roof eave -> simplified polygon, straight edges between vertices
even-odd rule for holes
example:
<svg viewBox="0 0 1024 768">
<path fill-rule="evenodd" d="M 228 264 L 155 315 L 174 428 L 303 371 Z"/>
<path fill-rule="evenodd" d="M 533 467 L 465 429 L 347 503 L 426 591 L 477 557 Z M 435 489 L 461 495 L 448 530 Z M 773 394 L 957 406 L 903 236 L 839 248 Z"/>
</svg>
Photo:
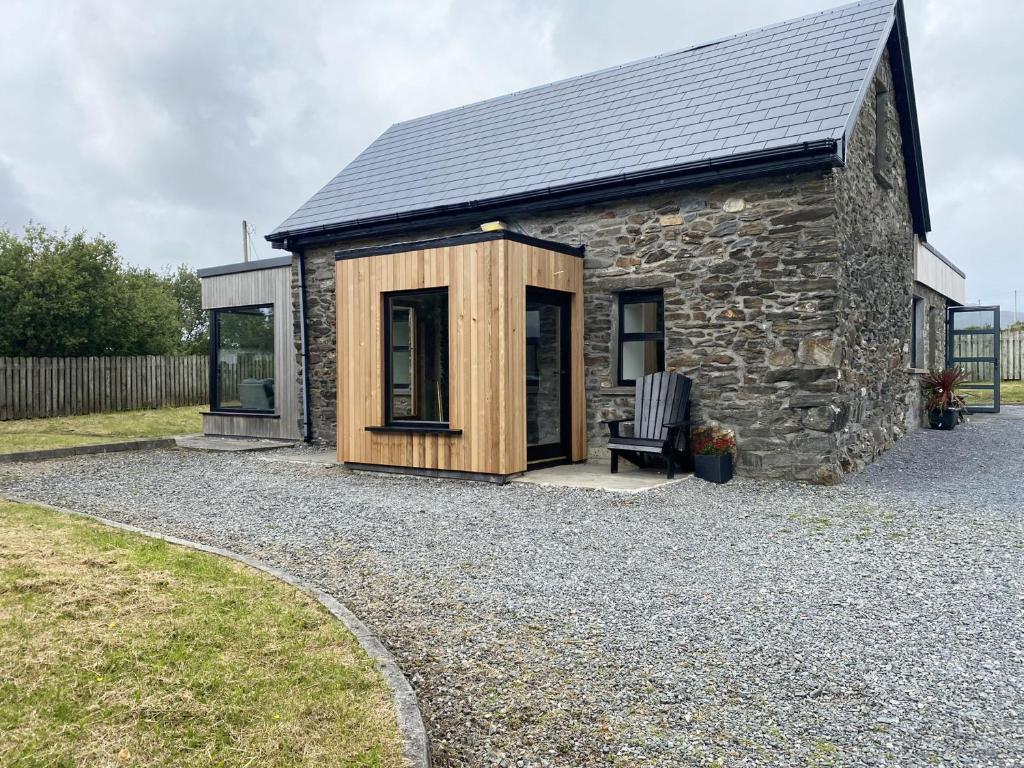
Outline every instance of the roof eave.
<svg viewBox="0 0 1024 768">
<path fill-rule="evenodd" d="M 264 237 L 276 248 L 291 249 L 315 244 L 407 230 L 412 226 L 428 226 L 455 223 L 464 219 L 475 220 L 497 210 L 507 215 L 594 203 L 671 189 L 746 179 L 766 175 L 840 166 L 843 162 L 837 140 L 825 139 L 770 150 L 761 150 L 732 157 L 698 161 L 668 168 L 625 174 L 620 176 L 499 197 L 307 228 L 276 231 Z"/>
<path fill-rule="evenodd" d="M 897 0 L 895 12 L 895 28 L 889 39 L 890 60 L 896 85 L 895 93 L 898 111 L 906 119 L 900 120 L 903 146 L 907 165 L 908 187 L 915 229 L 919 235 L 924 236 L 931 230 L 931 226 L 915 94 L 903 0 Z"/>
</svg>

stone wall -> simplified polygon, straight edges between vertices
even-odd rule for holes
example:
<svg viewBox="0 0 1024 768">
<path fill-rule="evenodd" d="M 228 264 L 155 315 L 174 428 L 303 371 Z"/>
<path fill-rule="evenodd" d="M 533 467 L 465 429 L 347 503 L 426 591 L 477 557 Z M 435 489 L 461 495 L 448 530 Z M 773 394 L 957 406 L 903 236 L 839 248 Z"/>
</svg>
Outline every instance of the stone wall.
<svg viewBox="0 0 1024 768">
<path fill-rule="evenodd" d="M 892 77 L 887 58 L 883 58 L 866 98 L 849 143 L 847 166 L 836 177 L 837 224 L 841 255 L 839 320 L 841 331 L 836 341 L 841 349 L 838 392 L 832 407 L 838 409 L 846 426 L 837 432 L 837 461 L 842 472 L 857 471 L 889 447 L 919 420 L 916 410 L 919 395 L 917 379 L 910 369 L 914 251 L 916 244 L 913 233 L 899 123 L 894 98 L 875 99 L 880 89 L 892 94 Z M 876 105 L 887 111 L 881 145 L 876 144 Z M 877 151 L 884 162 L 878 163 Z"/>
<path fill-rule="evenodd" d="M 309 354 L 310 398 L 310 412 L 313 442 L 333 445 L 336 440 L 336 309 L 334 248 L 323 248 L 309 251 L 305 256 L 307 329 Z M 293 258 L 292 279 L 293 302 L 295 306 L 296 327 L 295 331 L 296 353 L 299 362 L 300 396 L 302 389 L 302 376 L 300 332 L 298 260 Z"/>
<path fill-rule="evenodd" d="M 874 93 L 868 96 L 849 150 L 849 167 L 666 192 L 657 195 L 515 218 L 502 217 L 514 230 L 571 244 L 585 244 L 585 363 L 590 455 L 603 454 L 606 431 L 599 420 L 631 412 L 633 391 L 615 385 L 617 293 L 626 290 L 661 289 L 665 299 L 666 367 L 693 377 L 693 416 L 701 423 L 734 429 L 739 443 L 739 474 L 833 483 L 870 460 L 907 429 L 917 388 L 909 367 L 913 243 L 895 106 L 887 137 L 891 165 L 880 180 L 874 168 Z M 333 443 L 335 433 L 334 254 L 337 249 L 466 232 L 466 227 L 415 231 L 321 248 L 307 252 L 314 439 Z M 892 79 L 885 61 L 879 70 L 884 83 Z"/>
</svg>

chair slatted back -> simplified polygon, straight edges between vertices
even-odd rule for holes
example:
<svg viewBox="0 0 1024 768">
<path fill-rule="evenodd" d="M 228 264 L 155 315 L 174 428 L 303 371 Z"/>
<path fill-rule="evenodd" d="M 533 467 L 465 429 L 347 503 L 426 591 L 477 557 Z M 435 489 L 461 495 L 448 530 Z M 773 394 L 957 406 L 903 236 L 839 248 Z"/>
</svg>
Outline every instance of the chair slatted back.
<svg viewBox="0 0 1024 768">
<path fill-rule="evenodd" d="M 635 382 L 634 437 L 658 440 L 667 440 L 668 434 L 665 424 L 682 421 L 687 418 L 692 380 L 682 374 L 670 372 L 660 372 L 645 376 Z"/>
</svg>

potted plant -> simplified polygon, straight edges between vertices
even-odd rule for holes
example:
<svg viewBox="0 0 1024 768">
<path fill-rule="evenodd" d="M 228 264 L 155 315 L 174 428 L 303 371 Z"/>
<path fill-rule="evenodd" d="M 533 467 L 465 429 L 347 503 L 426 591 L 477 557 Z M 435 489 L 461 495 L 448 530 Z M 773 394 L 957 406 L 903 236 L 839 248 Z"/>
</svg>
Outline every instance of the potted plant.
<svg viewBox="0 0 1024 768">
<path fill-rule="evenodd" d="M 736 442 L 734 437 L 730 432 L 719 431 L 702 438 L 696 443 L 694 461 L 694 472 L 696 476 L 707 481 L 717 483 L 725 483 L 732 479 L 734 470 L 734 460 L 736 449 Z"/>
<path fill-rule="evenodd" d="M 967 408 L 964 395 L 958 391 L 961 384 L 967 380 L 967 375 L 962 369 L 954 367 L 930 372 L 923 377 L 921 384 L 926 400 L 925 405 L 931 429 L 952 430 L 961 419 Z"/>
</svg>

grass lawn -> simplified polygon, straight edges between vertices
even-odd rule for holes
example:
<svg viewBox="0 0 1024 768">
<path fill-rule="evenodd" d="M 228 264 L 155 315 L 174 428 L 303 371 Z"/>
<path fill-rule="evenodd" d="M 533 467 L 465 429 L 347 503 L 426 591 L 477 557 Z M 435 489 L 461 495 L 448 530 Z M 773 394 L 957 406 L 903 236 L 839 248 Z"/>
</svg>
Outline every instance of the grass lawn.
<svg viewBox="0 0 1024 768">
<path fill-rule="evenodd" d="M 0 422 L 0 453 L 7 453 L 123 441 L 136 438 L 152 438 L 201 432 L 201 407 L 184 407 L 73 416 Z"/>
<path fill-rule="evenodd" d="M 1003 381 L 1001 384 L 1001 402 L 1004 404 L 1024 404 L 1024 381 Z"/>
<path fill-rule="evenodd" d="M 316 602 L 293 588 L 235 562 L 111 529 L 87 520 L 0 500 L 0 734 L 0 766 L 33 766 L 344 766 L 350 768 L 390 767 L 402 765 L 390 694 L 375 666 L 347 630 Z"/>
</svg>

